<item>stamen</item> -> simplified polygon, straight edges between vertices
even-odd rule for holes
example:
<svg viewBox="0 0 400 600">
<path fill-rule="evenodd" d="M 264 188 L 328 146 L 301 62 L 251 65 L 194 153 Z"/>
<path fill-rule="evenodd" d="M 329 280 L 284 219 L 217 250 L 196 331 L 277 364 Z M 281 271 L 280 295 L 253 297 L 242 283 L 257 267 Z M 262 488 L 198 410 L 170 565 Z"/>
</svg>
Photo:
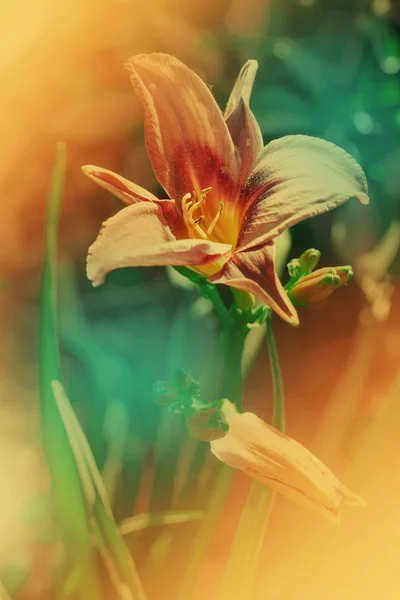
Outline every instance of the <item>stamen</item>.
<svg viewBox="0 0 400 600">
<path fill-rule="evenodd" d="M 182 198 L 182 208 L 184 221 L 187 227 L 189 235 L 193 232 L 195 232 L 204 240 L 208 239 L 208 235 L 210 235 L 214 229 L 222 213 L 223 207 L 223 203 L 220 203 L 220 209 L 205 233 L 199 224 L 205 221 L 205 217 L 202 213 L 198 218 L 194 219 L 195 212 L 199 209 L 206 199 L 207 194 L 211 191 L 212 187 L 208 187 L 201 190 L 199 195 L 194 191 L 186 193 Z"/>
<path fill-rule="evenodd" d="M 219 210 L 215 216 L 213 220 L 207 230 L 207 236 L 211 235 L 223 211 L 224 205 L 221 201 Z"/>
<path fill-rule="evenodd" d="M 192 194 L 189 192 L 182 197 L 182 205 L 185 206 L 186 206 L 188 199 L 189 201 L 192 197 Z"/>
<path fill-rule="evenodd" d="M 204 188 L 202 191 L 202 198 L 203 196 L 205 197 L 212 189 L 212 187 L 207 187 L 209 188 Z"/>
<path fill-rule="evenodd" d="M 194 230 L 200 235 L 202 239 L 207 240 L 207 234 L 203 231 L 199 225 L 195 225 Z"/>
<path fill-rule="evenodd" d="M 204 197 L 202 196 L 199 201 L 198 201 L 191 205 L 191 206 L 188 212 L 189 216 L 189 217 L 193 217 L 193 213 L 197 210 L 205 200 L 205 195 Z"/>
<path fill-rule="evenodd" d="M 190 228 L 189 232 L 193 230 L 195 230 L 200 236 L 201 238 L 206 240 L 207 239 L 207 235 L 206 234 L 201 228 L 199 224 L 200 222 L 204 220 L 204 216 L 202 216 L 193 222 Z"/>
</svg>

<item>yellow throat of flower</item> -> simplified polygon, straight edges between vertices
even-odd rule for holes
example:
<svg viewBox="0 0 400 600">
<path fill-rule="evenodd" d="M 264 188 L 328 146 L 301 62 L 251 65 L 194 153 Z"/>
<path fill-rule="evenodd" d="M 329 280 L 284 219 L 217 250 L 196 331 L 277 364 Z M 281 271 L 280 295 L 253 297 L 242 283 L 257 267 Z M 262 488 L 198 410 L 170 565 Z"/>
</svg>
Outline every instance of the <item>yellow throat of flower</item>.
<svg viewBox="0 0 400 600">
<path fill-rule="evenodd" d="M 198 194 L 194 191 L 186 193 L 182 198 L 181 202 L 183 219 L 186 227 L 188 238 L 200 239 L 229 244 L 232 244 L 233 251 L 236 244 L 238 235 L 238 216 L 234 213 L 226 214 L 225 203 L 220 200 L 219 207 L 215 209 L 215 202 L 209 202 L 207 206 L 207 197 L 213 188 L 209 187 L 202 189 Z M 194 270 L 207 276 L 215 274 L 223 265 L 226 260 L 194 268 Z"/>
<path fill-rule="evenodd" d="M 214 214 L 210 214 L 210 210 L 214 206 L 214 202 L 209 202 L 207 207 L 207 197 L 213 188 L 209 187 L 202 189 L 199 194 L 194 191 L 186 193 L 181 200 L 183 218 L 186 226 L 189 237 L 213 241 L 235 245 L 238 233 L 237 220 L 236 215 L 227 215 L 224 201 L 219 201 L 219 207 L 215 210 Z"/>
</svg>

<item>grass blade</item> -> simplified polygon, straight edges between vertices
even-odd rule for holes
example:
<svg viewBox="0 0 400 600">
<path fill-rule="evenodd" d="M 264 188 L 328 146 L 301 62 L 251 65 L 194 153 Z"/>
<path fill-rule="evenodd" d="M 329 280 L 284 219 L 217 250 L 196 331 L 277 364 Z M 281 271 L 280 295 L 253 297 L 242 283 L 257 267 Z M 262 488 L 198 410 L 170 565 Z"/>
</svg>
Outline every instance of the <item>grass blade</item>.
<svg viewBox="0 0 400 600">
<path fill-rule="evenodd" d="M 86 494 L 86 498 L 91 510 L 95 524 L 94 528 L 99 548 L 110 576 L 121 598 L 125 600 L 147 600 L 134 563 L 129 551 L 115 522 L 102 478 L 96 464 L 87 440 L 60 381 L 56 380 L 52 382 L 52 387 L 58 408 L 63 422 L 80 471 L 84 473 L 82 480 Z M 94 499 L 91 491 L 94 490 Z M 91 486 L 86 482 L 90 481 Z"/>
<path fill-rule="evenodd" d="M 179 510 L 171 511 L 153 513 L 145 513 L 137 515 L 125 520 L 120 527 L 120 531 L 122 535 L 125 535 L 139 531 L 152 526 L 160 526 L 184 523 L 201 519 L 204 513 L 201 511 Z"/>
<path fill-rule="evenodd" d="M 71 574 L 79 567 L 81 576 L 77 582 L 77 597 L 88 600 L 95 600 L 99 597 L 94 552 L 83 490 L 79 470 L 62 420 L 57 407 L 51 382 L 55 379 L 60 379 L 60 368 L 56 313 L 57 299 L 57 244 L 58 224 L 63 192 L 66 157 L 65 146 L 58 145 L 56 163 L 53 171 L 47 205 L 45 241 L 45 255 L 42 274 L 40 305 L 39 340 L 39 381 L 41 414 L 42 440 L 51 478 L 52 494 L 63 538 L 66 554 L 66 570 Z"/>
</svg>

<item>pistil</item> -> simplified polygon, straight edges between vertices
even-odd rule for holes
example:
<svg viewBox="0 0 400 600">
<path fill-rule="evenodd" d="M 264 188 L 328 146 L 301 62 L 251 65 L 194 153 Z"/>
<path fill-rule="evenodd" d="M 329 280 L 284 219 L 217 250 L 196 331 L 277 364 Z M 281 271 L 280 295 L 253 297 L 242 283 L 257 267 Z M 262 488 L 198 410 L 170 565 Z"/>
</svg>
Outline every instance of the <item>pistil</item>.
<svg viewBox="0 0 400 600">
<path fill-rule="evenodd" d="M 207 230 L 207 236 L 210 236 L 212 233 L 218 221 L 222 214 L 224 205 L 221 201 L 219 210 L 215 216 L 213 220 Z"/>
</svg>

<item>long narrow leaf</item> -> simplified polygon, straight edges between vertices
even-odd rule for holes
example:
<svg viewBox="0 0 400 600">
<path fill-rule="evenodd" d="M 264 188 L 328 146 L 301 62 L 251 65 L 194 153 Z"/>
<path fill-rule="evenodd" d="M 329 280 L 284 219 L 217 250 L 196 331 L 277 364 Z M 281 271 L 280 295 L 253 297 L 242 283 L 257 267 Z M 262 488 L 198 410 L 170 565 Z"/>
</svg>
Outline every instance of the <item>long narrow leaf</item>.
<svg viewBox="0 0 400 600">
<path fill-rule="evenodd" d="M 52 387 L 60 414 L 63 420 L 71 445 L 74 449 L 74 453 L 77 457 L 77 461 L 84 473 L 84 482 L 90 480 L 95 490 L 95 498 L 91 509 L 95 523 L 94 529 L 97 536 L 98 545 L 111 578 L 121 597 L 133 600 L 147 600 L 134 563 L 114 519 L 104 485 L 87 440 L 60 381 L 52 381 Z M 92 498 L 90 488 L 86 487 L 90 495 L 86 497 L 90 503 Z"/>
<path fill-rule="evenodd" d="M 139 531 L 149 527 L 184 523 L 201 519 L 204 513 L 201 511 L 177 510 L 155 513 L 146 513 L 134 516 L 124 521 L 120 527 L 120 532 L 125 535 Z"/>
<path fill-rule="evenodd" d="M 69 573 L 76 572 L 76 567 L 84 567 L 81 571 L 81 579 L 77 583 L 79 590 L 75 591 L 78 597 L 87 600 L 96 600 L 99 596 L 94 553 L 84 495 L 78 467 L 62 420 L 59 413 L 51 384 L 54 379 L 60 379 L 60 369 L 56 314 L 57 298 L 56 284 L 57 280 L 57 237 L 59 217 L 63 191 L 66 159 L 65 147 L 61 144 L 57 148 L 57 157 L 52 176 L 47 206 L 46 225 L 45 254 L 42 276 L 40 307 L 39 340 L 39 380 L 43 445 L 50 472 L 53 497 L 66 551 L 66 566 Z"/>
</svg>

